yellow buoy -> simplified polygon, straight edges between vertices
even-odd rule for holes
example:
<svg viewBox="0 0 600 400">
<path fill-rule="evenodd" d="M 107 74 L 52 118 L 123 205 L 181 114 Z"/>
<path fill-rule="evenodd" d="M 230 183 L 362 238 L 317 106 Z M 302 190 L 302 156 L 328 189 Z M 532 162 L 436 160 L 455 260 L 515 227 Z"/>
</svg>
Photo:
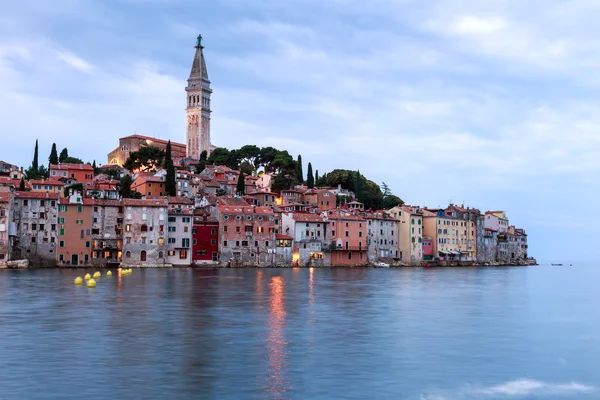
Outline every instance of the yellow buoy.
<svg viewBox="0 0 600 400">
<path fill-rule="evenodd" d="M 93 279 L 91 279 L 87 281 L 87 286 L 88 288 L 92 288 L 96 287 L 96 281 Z"/>
<path fill-rule="evenodd" d="M 81 285 L 83 283 L 83 279 L 80 277 L 76 277 L 74 281 L 74 284 L 77 285 Z"/>
<path fill-rule="evenodd" d="M 112 272 L 109 270 L 106 274 L 107 277 L 111 277 L 112 276 Z"/>
<path fill-rule="evenodd" d="M 93 278 L 96 279 L 101 277 L 101 273 L 98 271 L 93 274 Z"/>
<path fill-rule="evenodd" d="M 84 278 L 86 281 L 91 279 L 92 278 L 90 274 L 88 272 L 84 277 Z"/>
</svg>

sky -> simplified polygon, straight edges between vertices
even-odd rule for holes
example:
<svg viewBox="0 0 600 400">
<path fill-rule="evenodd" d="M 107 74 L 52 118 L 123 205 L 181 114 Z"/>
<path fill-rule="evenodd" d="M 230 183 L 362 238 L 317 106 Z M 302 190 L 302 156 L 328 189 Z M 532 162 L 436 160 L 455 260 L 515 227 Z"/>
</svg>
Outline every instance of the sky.
<svg viewBox="0 0 600 400">
<path fill-rule="evenodd" d="M 530 254 L 541 260 L 592 261 L 600 217 L 592 208 L 599 204 L 600 140 L 600 75 L 599 2 L 591 0 L 429 0 L 327 0 L 210 0 L 58 0 L 50 2 L 0 0 L 0 159 L 27 167 L 31 162 L 35 140 L 40 139 L 40 160 L 46 163 L 52 143 L 87 161 L 107 162 L 106 154 L 118 145 L 118 138 L 135 133 L 185 143 L 185 87 L 192 63 L 197 34 L 202 34 L 208 71 L 213 90 L 211 136 L 213 144 L 233 149 L 246 144 L 273 146 L 299 155 L 321 173 L 337 168 L 356 169 L 376 183 L 386 182 L 408 204 L 436 207 L 454 203 L 486 210 L 505 210 L 511 222 L 529 233 Z"/>
</svg>

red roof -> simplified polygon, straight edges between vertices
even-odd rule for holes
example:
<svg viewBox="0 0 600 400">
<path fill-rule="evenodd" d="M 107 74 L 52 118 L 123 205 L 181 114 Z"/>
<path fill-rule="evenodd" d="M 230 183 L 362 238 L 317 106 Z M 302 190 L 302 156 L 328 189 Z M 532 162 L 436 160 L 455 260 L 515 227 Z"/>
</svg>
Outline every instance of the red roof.
<svg viewBox="0 0 600 400">
<path fill-rule="evenodd" d="M 123 206 L 142 207 L 167 207 L 168 203 L 166 199 L 149 199 L 145 200 L 141 199 L 123 199 Z"/>
<path fill-rule="evenodd" d="M 92 171 L 93 173 L 94 170 L 92 166 L 88 164 L 75 164 L 64 163 L 56 165 L 51 164 L 50 166 L 50 170 L 85 170 Z"/>
<path fill-rule="evenodd" d="M 82 199 L 82 203 L 70 203 L 70 199 L 63 197 L 59 199 L 59 204 L 66 205 L 82 205 L 91 206 L 95 204 L 95 199 L 91 198 L 84 198 Z"/>
<path fill-rule="evenodd" d="M 293 240 L 293 238 L 291 236 L 279 234 L 276 234 L 276 239 L 281 240 Z"/>
<path fill-rule="evenodd" d="M 134 134 L 135 135 L 131 135 L 121 138 L 122 139 L 135 138 L 139 139 L 148 140 L 166 145 L 169 142 L 166 140 L 159 139 L 146 136 Z M 185 144 L 178 143 L 171 141 L 171 146 L 176 146 L 185 147 Z"/>
<path fill-rule="evenodd" d="M 168 214 L 171 215 L 184 215 L 188 216 L 193 215 L 193 210 L 189 209 L 169 209 Z"/>
<path fill-rule="evenodd" d="M 302 213 L 293 213 L 292 218 L 297 222 L 318 222 L 322 223 L 325 222 L 323 217 L 322 216 L 318 214 Z"/>
<path fill-rule="evenodd" d="M 33 180 L 29 180 L 30 184 L 41 185 L 47 185 L 64 186 L 64 184 L 62 181 L 49 179 L 47 180 L 37 180 L 31 179 Z"/>
<path fill-rule="evenodd" d="M 117 200 L 97 199 L 95 199 L 95 205 L 100 206 L 113 206 L 118 207 L 122 205 L 121 201 Z"/>
<path fill-rule="evenodd" d="M 240 214 L 273 214 L 273 212 L 270 208 L 266 207 L 256 206 L 227 206 L 219 205 L 218 207 L 219 211 L 223 213 Z"/>
<path fill-rule="evenodd" d="M 10 200 L 10 193 L 8 192 L 0 192 L 0 202 L 5 203 L 9 202 Z"/>
<path fill-rule="evenodd" d="M 175 204 L 194 205 L 194 201 L 186 197 L 180 196 L 170 196 L 169 195 L 168 200 L 170 204 Z"/>
<path fill-rule="evenodd" d="M 58 199 L 60 195 L 58 193 L 46 192 L 35 192 L 17 191 L 16 193 L 16 197 L 18 198 L 29 199 Z"/>
</svg>

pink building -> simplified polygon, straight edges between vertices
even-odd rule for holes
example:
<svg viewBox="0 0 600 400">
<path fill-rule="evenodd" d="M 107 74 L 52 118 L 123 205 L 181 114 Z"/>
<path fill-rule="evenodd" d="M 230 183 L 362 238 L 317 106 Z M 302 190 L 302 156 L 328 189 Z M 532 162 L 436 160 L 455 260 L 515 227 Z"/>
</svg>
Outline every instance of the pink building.
<svg viewBox="0 0 600 400">
<path fill-rule="evenodd" d="M 432 239 L 429 237 L 423 237 L 422 240 L 423 260 L 431 260 L 433 257 L 433 250 Z"/>
<path fill-rule="evenodd" d="M 330 223 L 331 252 L 331 265 L 343 265 L 350 266 L 367 264 L 367 249 L 368 251 L 367 241 L 366 222 L 363 217 L 340 210 L 329 212 L 328 219 Z"/>
</svg>

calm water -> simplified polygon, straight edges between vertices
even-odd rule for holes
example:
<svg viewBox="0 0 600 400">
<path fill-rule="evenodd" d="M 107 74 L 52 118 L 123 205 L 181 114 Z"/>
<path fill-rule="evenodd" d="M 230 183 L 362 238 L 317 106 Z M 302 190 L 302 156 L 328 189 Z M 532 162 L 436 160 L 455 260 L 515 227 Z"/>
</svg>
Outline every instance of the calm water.
<svg viewBox="0 0 600 400">
<path fill-rule="evenodd" d="M 83 271 L 67 270 L 0 271 L 0 399 L 79 399 L 83 398 L 122 399 L 400 399 L 431 400 L 468 399 L 600 399 L 600 271 L 592 265 L 569 267 L 492 268 L 484 269 L 396 269 L 134 270 L 132 276 L 101 278 L 95 290 L 73 286 L 73 279 Z"/>
</svg>

